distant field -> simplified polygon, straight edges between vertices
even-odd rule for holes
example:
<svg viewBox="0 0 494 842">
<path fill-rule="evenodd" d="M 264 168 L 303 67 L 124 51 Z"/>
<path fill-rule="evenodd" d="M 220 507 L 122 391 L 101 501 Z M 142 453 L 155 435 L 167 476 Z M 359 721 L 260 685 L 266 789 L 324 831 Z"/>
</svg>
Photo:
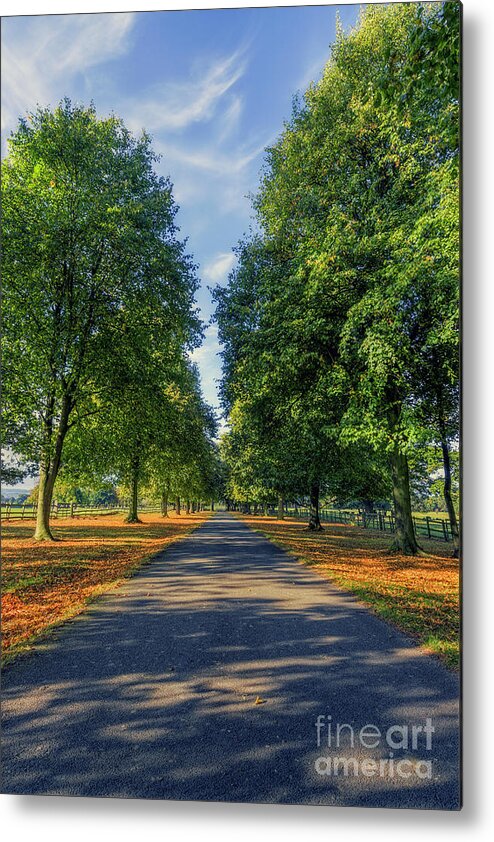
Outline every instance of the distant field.
<svg viewBox="0 0 494 842">
<path fill-rule="evenodd" d="M 381 532 L 394 533 L 396 525 L 394 514 L 390 511 L 378 510 L 371 512 L 366 512 L 354 508 L 338 509 L 321 506 L 319 511 L 321 522 L 327 524 L 336 524 L 351 525 L 362 528 L 379 530 Z M 449 516 L 443 512 L 438 518 L 434 513 L 420 512 L 412 515 L 415 532 L 418 540 L 439 541 L 452 542 L 453 536 Z M 285 517 L 296 517 L 307 521 L 309 517 L 309 509 L 305 506 L 296 507 L 290 504 L 285 512 Z M 270 516 L 276 515 L 278 511 L 271 509 Z"/>
<path fill-rule="evenodd" d="M 419 518 L 427 518 L 427 517 L 435 519 L 448 519 L 449 517 L 448 512 L 421 512 L 413 511 L 413 516 Z M 349 510 L 355 513 L 359 511 L 356 509 Z"/>
<path fill-rule="evenodd" d="M 449 519 L 449 516 L 447 512 L 413 512 L 413 515 L 418 518 L 424 518 L 428 517 L 430 518 L 445 519 Z"/>
<path fill-rule="evenodd" d="M 31 520 L 36 516 L 36 511 L 31 504 L 25 504 L 18 505 L 2 504 L 0 510 L 2 520 Z M 107 514 L 119 511 L 124 511 L 125 507 L 115 506 L 81 506 L 74 506 L 74 513 L 77 517 L 86 515 L 93 516 L 97 514 Z M 71 506 L 69 504 L 52 511 L 51 518 L 57 520 L 71 516 Z M 147 510 L 156 511 L 161 507 L 157 506 Z"/>
</svg>

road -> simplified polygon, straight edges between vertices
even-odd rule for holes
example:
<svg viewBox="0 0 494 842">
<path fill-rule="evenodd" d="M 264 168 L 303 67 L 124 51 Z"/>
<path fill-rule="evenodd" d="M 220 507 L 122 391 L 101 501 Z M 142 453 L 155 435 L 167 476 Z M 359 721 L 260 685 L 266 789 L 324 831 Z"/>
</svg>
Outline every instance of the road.
<svg viewBox="0 0 494 842">
<path fill-rule="evenodd" d="M 251 802 L 459 809 L 458 679 L 421 651 L 406 637 L 379 619 L 349 595 L 336 588 L 233 517 L 219 512 L 191 535 L 171 546 L 121 587 L 91 605 L 85 613 L 67 624 L 29 655 L 6 668 L 3 678 L 3 792 Z"/>
</svg>

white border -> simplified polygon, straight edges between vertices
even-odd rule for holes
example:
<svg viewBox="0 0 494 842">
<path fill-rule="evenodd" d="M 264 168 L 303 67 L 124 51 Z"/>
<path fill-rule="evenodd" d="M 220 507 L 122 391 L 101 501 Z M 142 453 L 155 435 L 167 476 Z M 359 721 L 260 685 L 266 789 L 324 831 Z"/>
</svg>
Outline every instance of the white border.
<svg viewBox="0 0 494 842">
<path fill-rule="evenodd" d="M 492 223 L 494 134 L 491 117 L 493 100 L 494 10 L 493 0 L 464 0 L 464 440 L 464 498 L 465 550 L 464 554 L 465 660 L 464 738 L 465 750 L 465 806 L 462 813 L 450 813 L 344 808 L 319 808 L 246 805 L 8 796 L 1 796 L 2 823 L 5 838 L 26 838 L 40 842 L 84 842 L 111 834 L 123 842 L 146 839 L 161 842 L 162 836 L 231 842 L 257 842 L 261 840 L 292 842 L 325 839 L 350 829 L 369 842 L 390 838 L 416 842 L 417 832 L 439 840 L 482 835 L 493 812 L 491 744 L 489 716 L 493 698 L 486 676 L 493 662 L 492 647 L 486 639 L 487 621 L 494 613 L 493 492 L 493 380 L 492 337 L 494 329 L 493 227 Z M 241 7 L 244 3 L 207 1 L 158 3 L 114 1 L 48 0 L 2 0 L 1 15 L 227 7 Z M 298 2 L 251 2 L 251 6 L 302 5 Z"/>
</svg>

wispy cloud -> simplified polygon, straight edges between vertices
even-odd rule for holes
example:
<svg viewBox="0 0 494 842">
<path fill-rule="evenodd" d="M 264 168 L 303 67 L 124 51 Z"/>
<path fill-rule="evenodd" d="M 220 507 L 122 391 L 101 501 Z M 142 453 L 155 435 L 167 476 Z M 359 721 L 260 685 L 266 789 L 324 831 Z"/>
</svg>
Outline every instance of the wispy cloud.
<svg viewBox="0 0 494 842">
<path fill-rule="evenodd" d="M 219 215 L 240 212 L 245 219 L 249 216 L 250 202 L 247 197 L 260 168 L 265 148 L 274 141 L 273 133 L 264 132 L 264 136 L 242 137 L 240 141 L 225 142 L 221 132 L 210 130 L 207 143 L 199 143 L 186 137 L 179 145 L 165 135 L 154 138 L 154 146 L 162 156 L 162 173 L 172 172 L 176 198 L 179 204 L 192 203 L 213 202 Z M 220 118 L 217 125 L 223 125 Z M 203 219 L 204 224 L 208 221 Z"/>
<path fill-rule="evenodd" d="M 232 96 L 229 106 L 225 111 L 222 117 L 221 128 L 218 138 L 219 142 L 225 142 L 229 140 L 239 126 L 244 106 L 243 99 L 239 96 Z"/>
<path fill-rule="evenodd" d="M 248 150 L 242 146 L 225 150 L 219 143 L 210 144 L 207 148 L 188 149 L 184 147 L 178 147 L 164 141 L 156 143 L 157 148 L 167 157 L 197 169 L 226 176 L 238 173 L 247 167 L 264 149 L 266 144 L 257 144 Z"/>
<path fill-rule="evenodd" d="M 140 92 L 138 97 L 127 97 L 119 105 L 119 111 L 128 126 L 136 133 L 144 128 L 151 133 L 155 150 L 163 157 L 161 172 L 172 174 L 175 197 L 180 205 L 199 205 L 213 201 L 220 213 L 241 212 L 245 217 L 245 196 L 249 188 L 252 164 L 262 152 L 266 144 L 258 137 L 249 137 L 242 125 L 244 102 L 239 85 L 249 66 L 249 45 L 245 42 L 227 54 L 207 58 L 203 56 L 193 61 L 186 77 L 155 84 Z M 195 230 L 202 230 L 207 223 L 207 217 L 198 215 L 194 224 Z"/>
<path fill-rule="evenodd" d="M 126 110 L 129 126 L 135 130 L 145 128 L 154 133 L 171 132 L 185 129 L 195 123 L 208 121 L 213 118 L 220 102 L 227 93 L 244 74 L 246 65 L 242 50 L 238 50 L 231 55 L 214 61 L 206 68 L 197 66 L 190 79 L 178 82 L 167 82 L 155 86 L 142 97 L 127 104 Z M 240 99 L 236 96 L 228 103 L 230 124 L 237 119 L 241 109 Z"/>
<path fill-rule="evenodd" d="M 229 273 L 232 269 L 236 262 L 236 255 L 232 252 L 224 252 L 216 255 L 214 259 L 207 263 L 202 270 L 202 277 L 207 281 L 214 283 L 219 283 L 225 281 Z"/>
<path fill-rule="evenodd" d="M 122 55 L 129 47 L 129 38 L 136 16 L 132 13 L 33 17 L 28 25 L 24 20 L 21 27 L 18 19 L 3 19 L 2 24 L 2 59 L 1 63 L 2 119 L 2 132 L 15 128 L 18 117 L 39 104 L 43 106 L 56 104 L 69 89 L 72 78 L 94 66 Z"/>
</svg>

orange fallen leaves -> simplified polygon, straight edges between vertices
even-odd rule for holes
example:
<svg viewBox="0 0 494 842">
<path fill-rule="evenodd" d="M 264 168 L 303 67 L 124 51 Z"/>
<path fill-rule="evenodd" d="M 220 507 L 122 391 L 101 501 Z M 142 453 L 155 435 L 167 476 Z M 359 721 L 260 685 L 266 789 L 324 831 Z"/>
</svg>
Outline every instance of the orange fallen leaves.
<svg viewBox="0 0 494 842">
<path fill-rule="evenodd" d="M 459 561 L 450 557 L 451 544 L 421 540 L 427 555 L 414 557 L 388 554 L 391 537 L 378 532 L 345 525 L 326 524 L 322 533 L 308 532 L 305 523 L 292 519 L 278 520 L 269 518 L 241 516 L 243 520 L 336 584 L 352 592 L 384 618 L 418 639 L 424 648 L 439 655 L 449 667 L 457 667 L 459 660 Z"/>
<path fill-rule="evenodd" d="M 125 524 L 121 514 L 65 521 L 60 526 L 55 522 L 54 531 L 60 542 L 35 543 L 32 539 L 33 522 L 21 525 L 17 522 L 4 524 L 2 546 L 2 652 L 7 661 L 52 626 L 80 613 L 90 599 L 113 587 L 134 572 L 145 560 L 202 523 L 209 515 L 205 513 L 183 516 L 170 515 L 166 520 L 157 513 L 141 514 L 142 524 Z"/>
</svg>

